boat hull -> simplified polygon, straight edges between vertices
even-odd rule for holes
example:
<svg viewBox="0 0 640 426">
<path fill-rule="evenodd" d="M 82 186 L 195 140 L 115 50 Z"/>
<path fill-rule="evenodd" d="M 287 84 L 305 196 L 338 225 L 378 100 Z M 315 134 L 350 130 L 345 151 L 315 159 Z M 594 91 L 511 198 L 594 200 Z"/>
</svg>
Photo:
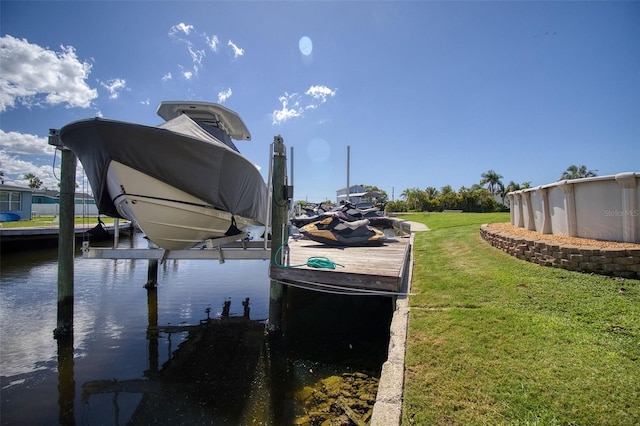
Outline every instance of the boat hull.
<svg viewBox="0 0 640 426">
<path fill-rule="evenodd" d="M 3 212 L 1 213 L 0 214 L 0 222 L 20 221 L 20 217 L 18 214 L 14 213 L 7 212 Z"/>
<path fill-rule="evenodd" d="M 257 226 L 261 224 L 253 219 L 233 215 L 229 212 L 217 209 L 203 201 L 165 183 L 118 162 L 112 161 L 108 167 L 107 178 L 108 190 L 120 215 L 132 221 L 155 245 L 168 250 L 188 249 L 207 239 L 217 238 L 233 234 L 232 222 L 239 232 L 250 226 Z"/>
</svg>

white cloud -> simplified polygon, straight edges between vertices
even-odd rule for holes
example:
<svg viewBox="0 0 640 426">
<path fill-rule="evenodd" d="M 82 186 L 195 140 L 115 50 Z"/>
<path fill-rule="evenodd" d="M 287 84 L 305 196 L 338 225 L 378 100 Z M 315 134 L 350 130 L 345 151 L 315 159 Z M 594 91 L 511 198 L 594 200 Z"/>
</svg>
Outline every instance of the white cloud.
<svg viewBox="0 0 640 426">
<path fill-rule="evenodd" d="M 219 92 L 218 95 L 218 101 L 219 103 L 223 103 L 232 95 L 232 91 L 231 88 L 228 88 L 227 90 Z"/>
<path fill-rule="evenodd" d="M 51 105 L 65 104 L 69 107 L 77 107 L 88 108 L 92 100 L 98 97 L 97 89 L 91 89 L 86 82 L 91 70 L 91 64 L 79 61 L 73 46 L 60 46 L 61 52 L 56 52 L 29 42 L 25 39 L 18 39 L 6 34 L 0 40 L 0 112 L 15 107 L 16 103 L 26 106 L 46 104 Z"/>
<path fill-rule="evenodd" d="M 244 55 L 244 49 L 240 48 L 234 43 L 230 40 L 228 42 L 228 47 L 229 45 L 232 49 L 233 54 L 235 59 L 239 57 Z"/>
<path fill-rule="evenodd" d="M 116 79 L 111 79 L 104 82 L 100 82 L 100 85 L 108 91 L 109 95 L 109 99 L 117 99 L 120 95 L 123 90 L 129 90 L 126 85 L 126 79 L 114 78 Z"/>
<path fill-rule="evenodd" d="M 207 54 L 207 51 L 211 50 L 217 53 L 219 49 L 220 41 L 217 35 L 208 35 L 204 33 L 196 31 L 195 26 L 182 23 L 180 23 L 171 27 L 168 34 L 174 40 L 185 44 L 192 62 L 193 71 L 188 74 L 183 71 L 182 74 L 187 80 L 198 76 L 199 72 L 204 68 L 204 60 Z M 234 59 L 244 55 L 244 50 L 236 45 L 233 41 L 229 40 L 227 44 L 229 46 Z M 182 65 L 177 65 L 182 69 Z"/>
<path fill-rule="evenodd" d="M 193 77 L 193 73 L 190 71 L 183 71 L 183 77 L 187 80 L 189 80 Z"/>
<path fill-rule="evenodd" d="M 192 59 L 194 72 L 197 76 L 198 71 L 202 66 L 202 61 L 205 56 L 205 51 L 203 50 L 194 50 L 193 46 L 189 43 L 188 48 L 189 53 Z"/>
<path fill-rule="evenodd" d="M 299 95 L 294 93 L 290 95 L 287 92 L 279 98 L 282 108 L 272 113 L 272 124 L 279 124 L 292 118 L 301 117 L 304 111 L 318 108 L 319 105 L 325 103 L 328 97 L 334 97 L 337 91 L 324 86 L 311 86 L 304 94 L 309 98 L 303 98 Z"/>
<path fill-rule="evenodd" d="M 48 144 L 48 138 L 44 138 L 29 134 L 14 132 L 5 132 L 0 128 L 0 149 L 11 152 L 12 154 L 35 155 L 52 155 L 56 149 L 53 146 Z"/>
<path fill-rule="evenodd" d="M 219 40 L 216 34 L 211 37 L 206 36 L 206 40 L 208 45 L 213 51 L 217 52 L 218 48 Z"/>
<path fill-rule="evenodd" d="M 195 30 L 193 25 L 184 24 L 182 22 L 178 24 L 171 27 L 169 31 L 169 35 L 173 37 L 180 33 L 187 35 L 189 35 L 191 31 Z"/>
<path fill-rule="evenodd" d="M 166 82 L 167 81 L 172 79 L 173 78 L 171 72 L 166 73 L 162 78 L 162 81 Z"/>
<path fill-rule="evenodd" d="M 313 99 L 318 100 L 322 103 L 326 102 L 326 98 L 329 96 L 333 97 L 336 95 L 336 91 L 329 88 L 325 86 L 311 86 L 304 94 L 311 96 Z"/>
<path fill-rule="evenodd" d="M 0 129 L 0 168 L 4 173 L 4 180 L 5 184 L 27 187 L 28 181 L 24 179 L 24 175 L 31 173 L 40 178 L 43 183 L 43 188 L 58 189 L 60 170 L 60 155 L 53 146 L 48 144 L 48 137 L 40 137 L 36 135 L 13 132 L 5 132 Z M 77 162 L 76 181 L 81 183 L 84 171 L 80 162 Z M 29 160 L 30 156 L 34 158 L 39 164 Z M 43 157 L 49 157 L 43 161 Z M 86 188 L 84 191 L 91 192 Z M 57 159 L 54 163 L 57 154 Z"/>
<path fill-rule="evenodd" d="M 24 180 L 24 175 L 31 173 L 39 178 L 43 183 L 42 188 L 58 189 L 58 178 L 60 171 L 59 166 L 54 171 L 52 164 L 42 165 L 39 166 L 31 162 L 20 159 L 16 156 L 7 154 L 5 150 L 0 150 L 0 168 L 4 173 L 4 180 L 5 184 L 28 187 L 28 180 Z"/>
<path fill-rule="evenodd" d="M 139 102 L 143 105 L 150 105 L 150 99 L 148 98 L 142 101 Z"/>
<path fill-rule="evenodd" d="M 279 124 L 292 118 L 299 117 L 301 114 L 298 101 L 299 95 L 295 93 L 293 94 L 289 94 L 285 92 L 284 96 L 278 97 L 282 107 L 278 110 L 275 110 L 272 114 L 272 124 Z M 292 101 L 293 105 L 293 108 L 289 107 L 289 105 Z"/>
</svg>

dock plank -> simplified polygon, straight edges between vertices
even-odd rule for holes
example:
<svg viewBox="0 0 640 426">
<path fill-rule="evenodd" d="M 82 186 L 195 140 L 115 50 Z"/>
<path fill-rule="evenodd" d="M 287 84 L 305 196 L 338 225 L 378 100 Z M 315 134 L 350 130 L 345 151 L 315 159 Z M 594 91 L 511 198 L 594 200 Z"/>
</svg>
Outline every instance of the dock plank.
<svg viewBox="0 0 640 426">
<path fill-rule="evenodd" d="M 383 246 L 367 247 L 347 247 L 329 246 L 305 239 L 289 241 L 289 262 L 293 267 L 283 267 L 271 266 L 270 275 L 272 279 L 295 283 L 316 283 L 334 285 L 351 289 L 357 289 L 378 290 L 396 292 L 400 290 L 404 270 L 410 248 L 409 238 L 405 237 L 390 238 Z M 341 264 L 335 269 L 322 269 L 306 266 L 308 259 L 315 256 L 325 257 L 336 263 Z"/>
</svg>

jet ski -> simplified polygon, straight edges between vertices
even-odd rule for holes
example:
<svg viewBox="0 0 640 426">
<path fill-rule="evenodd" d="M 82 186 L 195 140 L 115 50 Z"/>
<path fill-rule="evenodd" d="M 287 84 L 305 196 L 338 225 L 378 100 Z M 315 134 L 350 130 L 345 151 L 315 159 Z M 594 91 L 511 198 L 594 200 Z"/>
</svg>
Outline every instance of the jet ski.
<svg viewBox="0 0 640 426">
<path fill-rule="evenodd" d="M 347 220 L 352 221 L 364 219 L 368 219 L 370 222 L 370 226 L 383 229 L 389 228 L 393 228 L 393 220 L 390 218 L 382 214 L 377 207 L 373 207 L 365 209 L 358 208 L 349 202 L 346 202 L 335 210 L 342 212 L 347 218 Z"/>
<path fill-rule="evenodd" d="M 312 209 L 308 208 L 303 214 L 296 216 L 291 219 L 291 223 L 298 228 L 302 228 L 304 226 L 317 221 L 322 220 L 330 216 L 336 216 L 345 221 L 352 222 L 368 218 L 370 226 L 381 229 L 392 228 L 394 221 L 390 218 L 381 214 L 377 207 L 366 209 L 360 209 L 348 202 L 332 210 L 328 211 L 324 210 L 321 204 Z"/>
<path fill-rule="evenodd" d="M 369 220 L 365 219 L 354 221 L 347 221 L 342 219 L 336 215 L 328 216 L 323 219 L 304 226 L 300 230 L 301 234 L 308 239 L 328 245 L 339 246 L 369 246 L 380 245 L 384 243 L 386 239 L 385 235 L 378 229 L 369 226 Z"/>
<path fill-rule="evenodd" d="M 305 212 L 292 218 L 291 222 L 295 227 L 300 228 L 306 225 L 317 221 L 322 219 L 326 216 L 327 210 L 325 210 L 321 203 L 313 207 L 304 207 Z"/>
</svg>

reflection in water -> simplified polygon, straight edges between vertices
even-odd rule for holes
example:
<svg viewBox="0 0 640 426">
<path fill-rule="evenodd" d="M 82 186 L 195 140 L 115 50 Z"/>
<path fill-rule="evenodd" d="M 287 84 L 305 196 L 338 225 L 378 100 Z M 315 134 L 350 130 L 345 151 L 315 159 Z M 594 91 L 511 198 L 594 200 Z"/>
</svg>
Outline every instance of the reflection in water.
<svg viewBox="0 0 640 426">
<path fill-rule="evenodd" d="M 56 254 L 54 250 L 25 252 L 18 256 L 2 253 L 0 276 L 0 324 L 2 334 L 0 380 L 1 424 L 149 424 L 155 420 L 159 424 L 241 424 L 288 425 L 319 409 L 308 405 L 309 389 L 355 374 L 364 374 L 361 378 L 374 384 L 386 355 L 392 301 L 379 297 L 350 297 L 325 295 L 287 287 L 282 337 L 265 336 L 263 319 L 267 318 L 269 293 L 266 261 L 233 261 L 222 264 L 204 261 L 168 261 L 160 265 L 157 288 L 145 289 L 148 262 L 137 260 L 89 260 L 75 259 L 74 339 L 56 341 L 51 334 L 56 325 Z M 344 412 L 337 400 L 329 403 L 330 410 Z M 121 247 L 133 244 L 123 239 Z M 356 414 L 365 418 L 364 408 Z"/>
<path fill-rule="evenodd" d="M 145 371 L 146 380 L 94 380 L 82 384 L 82 401 L 89 404 L 92 396 L 103 394 L 114 394 L 114 407 L 118 406 L 118 395 L 125 392 L 141 394 L 141 398 L 127 424 L 249 424 L 245 407 L 256 381 L 257 370 L 264 369 L 259 365 L 263 360 L 264 322 L 250 320 L 248 314 L 242 317 L 223 316 L 219 319 L 206 318 L 196 325 L 156 326 L 153 312 L 157 310 L 156 290 L 149 290 L 149 325 L 147 335 L 149 342 L 149 369 Z M 187 332 L 188 336 L 178 347 L 158 370 L 158 339 L 165 335 L 169 340 L 172 334 Z M 259 424 L 267 424 L 263 413 Z M 223 309 L 229 309 L 231 303 L 227 300 Z M 253 411 L 250 418 L 255 419 L 257 413 Z M 247 310 L 249 300 L 245 300 Z"/>
<path fill-rule="evenodd" d="M 58 385 L 59 423 L 62 425 L 75 425 L 75 411 L 74 407 L 75 393 L 74 366 L 73 332 L 72 334 L 57 339 L 58 353 Z"/>
</svg>

